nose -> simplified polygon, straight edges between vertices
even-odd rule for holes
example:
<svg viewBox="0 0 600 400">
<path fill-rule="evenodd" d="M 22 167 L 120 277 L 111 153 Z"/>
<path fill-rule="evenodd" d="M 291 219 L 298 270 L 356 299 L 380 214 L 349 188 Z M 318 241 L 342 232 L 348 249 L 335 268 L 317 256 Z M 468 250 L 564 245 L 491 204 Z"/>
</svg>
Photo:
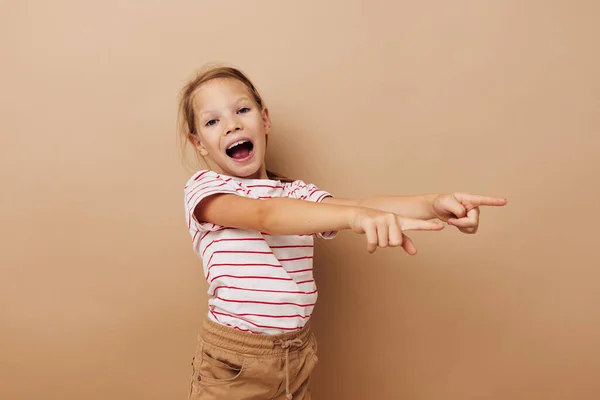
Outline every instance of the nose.
<svg viewBox="0 0 600 400">
<path fill-rule="evenodd" d="M 238 118 L 234 117 L 230 119 L 229 120 L 226 126 L 226 130 L 225 134 L 227 135 L 233 132 L 234 132 L 238 131 L 242 129 L 242 125 Z"/>
</svg>

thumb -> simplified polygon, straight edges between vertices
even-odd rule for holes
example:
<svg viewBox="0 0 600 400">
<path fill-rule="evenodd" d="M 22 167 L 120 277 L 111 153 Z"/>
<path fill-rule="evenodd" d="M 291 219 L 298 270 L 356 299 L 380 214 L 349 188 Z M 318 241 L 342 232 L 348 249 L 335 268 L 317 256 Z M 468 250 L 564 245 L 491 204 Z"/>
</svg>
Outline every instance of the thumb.
<svg viewBox="0 0 600 400">
<path fill-rule="evenodd" d="M 444 229 L 445 225 L 440 222 L 429 221 L 418 219 L 410 218 L 398 217 L 401 228 L 403 231 L 410 230 L 421 230 L 436 231 Z"/>
</svg>

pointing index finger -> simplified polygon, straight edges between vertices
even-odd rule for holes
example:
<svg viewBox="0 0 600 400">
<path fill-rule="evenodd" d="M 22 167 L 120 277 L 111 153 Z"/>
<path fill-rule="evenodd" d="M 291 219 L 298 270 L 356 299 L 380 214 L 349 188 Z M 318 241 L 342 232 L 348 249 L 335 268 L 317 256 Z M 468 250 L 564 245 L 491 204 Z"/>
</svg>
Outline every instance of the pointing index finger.
<svg viewBox="0 0 600 400">
<path fill-rule="evenodd" d="M 507 199 L 503 198 L 494 197 L 468 194 L 463 194 L 462 197 L 465 200 L 469 202 L 474 206 L 478 207 L 479 206 L 503 206 L 507 204 Z"/>
<path fill-rule="evenodd" d="M 399 220 L 402 231 L 411 230 L 443 230 L 445 225 L 439 222 L 430 221 L 411 218 L 405 218 L 401 217 Z"/>
</svg>

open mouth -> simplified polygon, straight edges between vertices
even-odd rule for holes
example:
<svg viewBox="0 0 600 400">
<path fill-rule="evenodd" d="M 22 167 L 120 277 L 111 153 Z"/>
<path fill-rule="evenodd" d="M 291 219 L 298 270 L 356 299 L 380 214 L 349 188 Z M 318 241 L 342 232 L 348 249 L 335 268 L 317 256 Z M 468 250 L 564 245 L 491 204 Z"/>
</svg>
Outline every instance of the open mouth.
<svg viewBox="0 0 600 400">
<path fill-rule="evenodd" d="M 240 140 L 240 141 L 232 144 L 226 151 L 227 155 L 232 158 L 236 160 L 242 160 L 248 157 L 252 153 L 253 149 L 253 144 L 248 140 Z"/>
</svg>

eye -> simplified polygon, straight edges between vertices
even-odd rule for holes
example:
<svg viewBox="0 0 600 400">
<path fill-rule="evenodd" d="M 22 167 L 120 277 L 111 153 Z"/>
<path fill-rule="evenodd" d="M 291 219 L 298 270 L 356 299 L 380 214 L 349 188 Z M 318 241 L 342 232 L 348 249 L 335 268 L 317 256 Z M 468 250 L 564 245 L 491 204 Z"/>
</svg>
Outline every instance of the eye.
<svg viewBox="0 0 600 400">
<path fill-rule="evenodd" d="M 207 121 L 205 125 L 205 126 L 209 127 L 207 126 L 212 126 L 216 124 L 217 122 L 217 120 L 213 119 L 208 121 Z"/>
<path fill-rule="evenodd" d="M 238 113 L 242 113 L 240 114 L 246 113 L 250 111 L 250 108 L 246 107 L 243 107 L 238 110 Z"/>
</svg>

